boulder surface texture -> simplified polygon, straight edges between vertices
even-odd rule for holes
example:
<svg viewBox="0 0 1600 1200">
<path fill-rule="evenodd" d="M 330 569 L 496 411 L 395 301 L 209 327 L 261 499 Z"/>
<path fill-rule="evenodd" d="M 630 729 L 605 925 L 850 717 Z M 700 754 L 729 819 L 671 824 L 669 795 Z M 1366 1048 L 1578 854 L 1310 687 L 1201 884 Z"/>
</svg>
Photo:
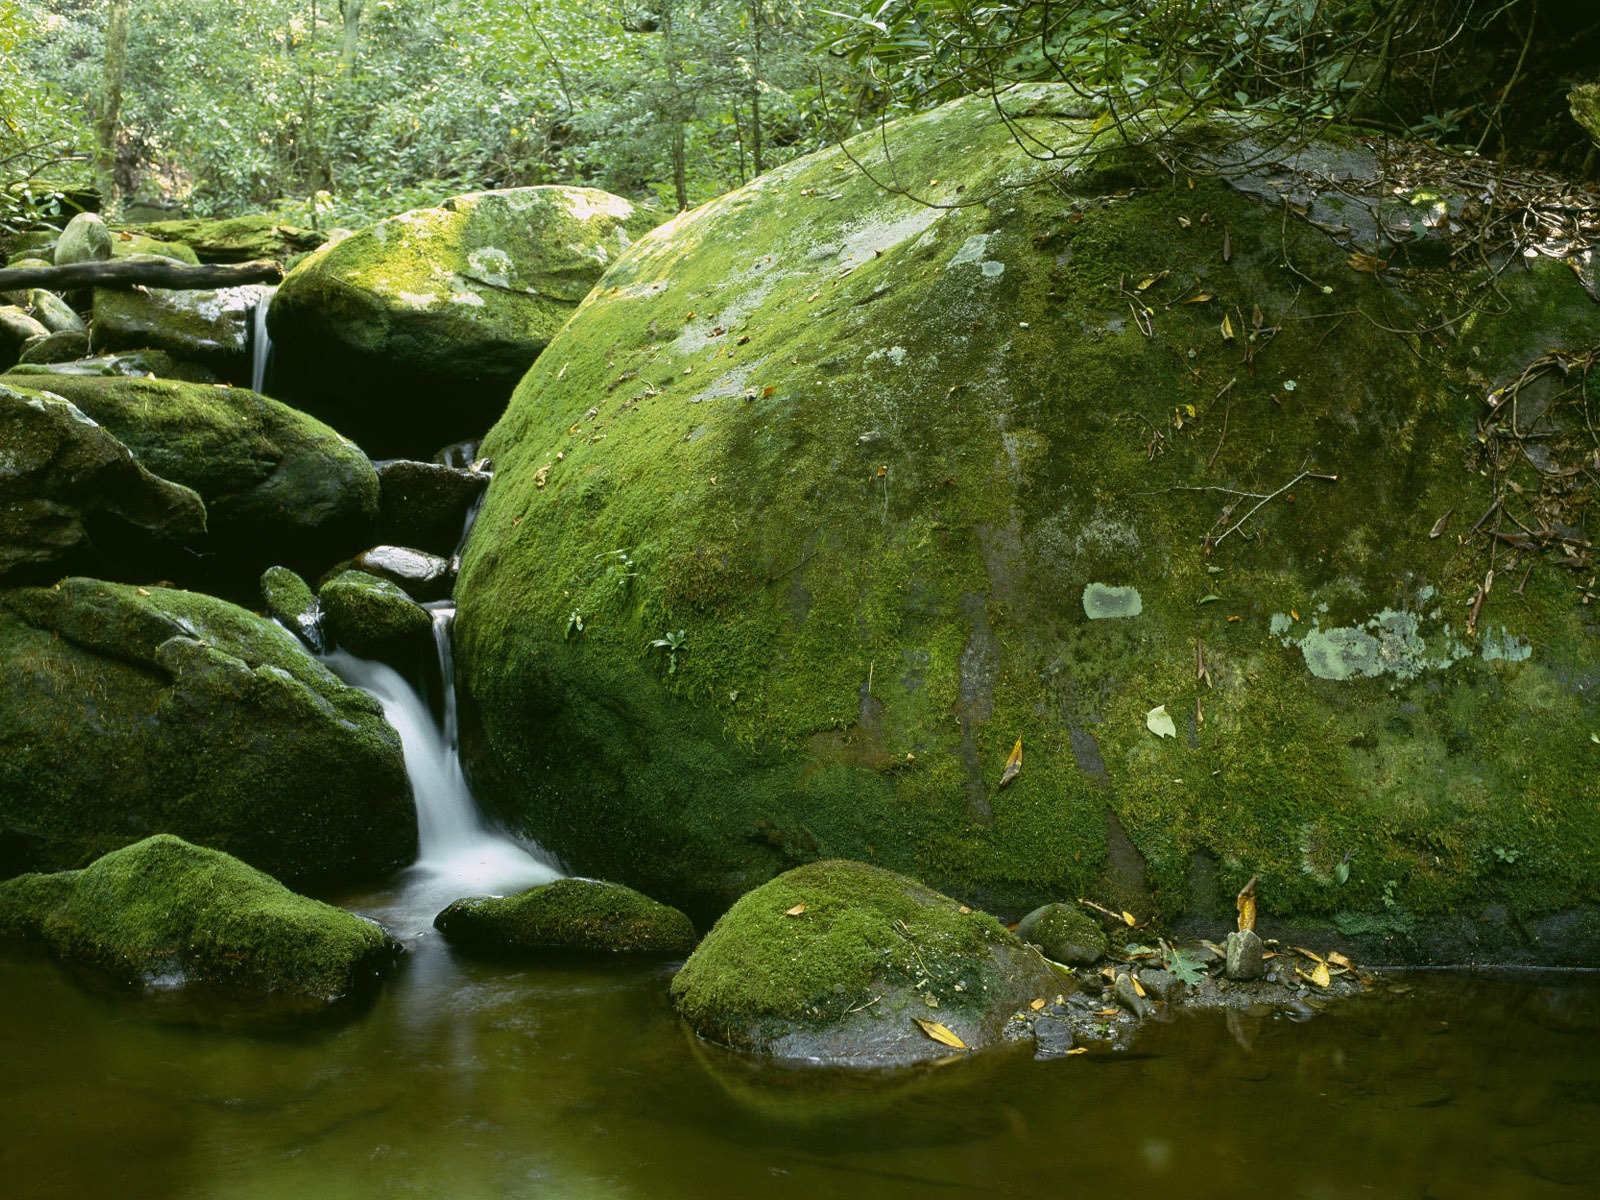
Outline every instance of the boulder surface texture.
<svg viewBox="0 0 1600 1200">
<path fill-rule="evenodd" d="M 1241 126 L 1197 123 L 1154 148 L 1127 146 L 1059 87 L 1010 93 L 1003 121 L 988 97 L 960 101 L 905 121 L 842 149 L 795 161 L 650 233 L 610 271 L 531 370 L 482 448 L 496 471 L 462 560 L 455 627 L 469 767 L 481 797 L 576 870 L 622 880 L 702 917 L 790 865 L 830 855 L 878 862 L 1011 918 L 1059 896 L 1231 924 L 1233 893 L 1258 874 L 1263 915 L 1329 925 L 1371 956 L 1579 959 L 1600 947 L 1600 640 L 1592 601 L 1595 389 L 1577 384 L 1600 314 L 1575 270 L 1519 245 L 1485 268 L 1471 243 L 1414 254 L 1355 248 L 1298 216 L 1341 189 L 1382 188 L 1385 239 L 1442 239 L 1443 213 L 1471 210 L 1446 184 L 1396 198 L 1363 143 L 1274 150 Z"/>
<path fill-rule="evenodd" d="M 170 833 L 231 854 L 293 885 L 372 878 L 413 860 L 417 825 L 399 740 L 374 699 L 342 683 L 301 650 L 293 635 L 271 621 L 220 600 L 197 594 L 71 578 L 54 587 L 0 591 L 0 641 L 7 669 L 0 675 L 0 873 L 80 867 L 107 851 L 154 833 Z"/>
<path fill-rule="evenodd" d="M 958 1048 L 930 1036 L 916 1018 L 943 1026 L 969 1049 L 1003 1042 L 1009 1025 L 1019 1034 L 1029 1027 L 1011 1021 L 1017 1012 L 1061 992 L 1061 982 L 1039 956 L 992 918 L 893 872 L 853 862 L 827 860 L 793 870 L 746 894 L 721 918 L 674 978 L 670 990 L 678 1011 L 703 1038 L 737 1049 L 808 1061 L 880 1065 L 945 1057 Z"/>
<path fill-rule="evenodd" d="M 468 898 L 455 901 L 437 916 L 435 924 L 453 944 L 476 949 L 515 952 L 571 951 L 597 953 L 633 953 L 686 954 L 695 947 L 695 929 L 685 914 L 624 886 L 591 879 L 565 878 L 509 896 Z"/>
<path fill-rule="evenodd" d="M 42 939 L 62 958 L 107 970 L 127 982 L 165 987 L 205 982 L 245 993 L 295 996 L 310 1002 L 330 1002 L 365 988 L 398 957 L 399 947 L 376 924 L 319 901 L 295 894 L 276 880 L 226 854 L 163 833 L 109 853 L 84 869 L 50 874 L 28 874 L 0 882 L 0 934 Z"/>
<path fill-rule="evenodd" d="M 604 271 L 631 242 L 655 223 L 653 216 L 618 197 L 594 189 L 552 186 L 473 193 L 452 198 L 439 207 L 401 214 L 310 254 L 287 276 L 270 305 L 268 323 L 274 342 L 274 391 L 350 432 L 373 455 L 427 454 L 444 442 L 481 434 L 499 415 L 514 385 Z"/>
</svg>

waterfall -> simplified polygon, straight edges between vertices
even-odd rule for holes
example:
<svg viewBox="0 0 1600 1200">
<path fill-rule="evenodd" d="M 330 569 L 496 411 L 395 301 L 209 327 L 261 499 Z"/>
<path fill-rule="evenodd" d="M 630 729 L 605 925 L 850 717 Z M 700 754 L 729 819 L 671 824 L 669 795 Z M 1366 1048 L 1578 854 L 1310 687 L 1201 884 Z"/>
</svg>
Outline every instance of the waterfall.
<svg viewBox="0 0 1600 1200">
<path fill-rule="evenodd" d="M 267 311 L 277 288 L 260 288 L 260 298 L 253 311 L 251 346 L 252 359 L 250 389 L 259 394 L 265 394 L 272 351 L 272 343 L 267 326 Z"/>
<path fill-rule="evenodd" d="M 560 878 L 557 867 L 485 825 L 465 780 L 458 756 L 456 710 L 450 628 L 455 609 L 447 601 L 431 606 L 443 697 L 442 729 L 421 696 L 395 669 L 336 649 L 321 658 L 344 682 L 365 690 L 381 703 L 385 717 L 399 734 L 417 809 L 420 853 L 415 864 L 404 873 L 398 893 L 375 914 L 402 940 L 427 933 L 434 916 L 453 900 L 468 896 L 508 894 Z"/>
</svg>

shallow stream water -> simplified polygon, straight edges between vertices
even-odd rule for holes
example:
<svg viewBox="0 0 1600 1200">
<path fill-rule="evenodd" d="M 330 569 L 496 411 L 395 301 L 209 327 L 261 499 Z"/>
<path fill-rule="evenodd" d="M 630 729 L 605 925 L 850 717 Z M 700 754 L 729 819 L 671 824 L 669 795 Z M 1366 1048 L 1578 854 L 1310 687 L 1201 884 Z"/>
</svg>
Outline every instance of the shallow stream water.
<svg viewBox="0 0 1600 1200">
<path fill-rule="evenodd" d="M 496 1197 L 1057 1197 L 1079 1195 L 1217 1197 L 1571 1197 L 1590 1194 L 1600 1171 L 1600 986 L 1582 977 L 1539 983 L 1409 976 L 1308 1022 L 1208 1013 L 1150 1025 L 1131 1051 L 1041 1061 L 1005 1052 L 913 1071 L 839 1074 L 756 1065 L 699 1043 L 675 1022 L 665 996 L 674 964 L 514 966 L 463 959 L 426 936 L 368 1008 L 319 1027 L 265 1033 L 204 1026 L 133 994 L 89 987 L 51 960 L 0 947 L 0 1188 L 7 1197 Z"/>
</svg>

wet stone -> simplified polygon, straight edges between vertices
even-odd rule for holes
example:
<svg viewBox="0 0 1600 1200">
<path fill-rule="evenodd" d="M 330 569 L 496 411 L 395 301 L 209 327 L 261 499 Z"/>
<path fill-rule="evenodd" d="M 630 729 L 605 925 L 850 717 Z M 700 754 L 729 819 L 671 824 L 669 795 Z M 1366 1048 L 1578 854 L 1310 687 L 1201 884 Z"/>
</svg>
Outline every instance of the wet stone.
<svg viewBox="0 0 1600 1200">
<path fill-rule="evenodd" d="M 1246 980 L 1262 978 L 1265 973 L 1265 964 L 1261 940 L 1252 930 L 1229 932 L 1226 945 L 1226 972 L 1229 979 Z"/>
<path fill-rule="evenodd" d="M 1033 1027 L 1036 1059 L 1049 1059 L 1066 1055 L 1075 1046 L 1071 1027 L 1065 1022 L 1053 1016 L 1042 1014 L 1034 1019 Z"/>
<path fill-rule="evenodd" d="M 484 491 L 490 477 L 486 472 L 455 464 L 427 463 L 401 459 L 375 463 L 380 483 L 380 536 L 391 542 L 442 555 L 451 554 L 462 540 L 469 511 Z M 476 443 L 466 443 L 471 452 L 475 452 Z"/>
<path fill-rule="evenodd" d="M 1117 976 L 1113 989 L 1115 1000 L 1136 1017 L 1142 1019 L 1150 1014 L 1153 1009 L 1153 1005 L 1149 998 L 1140 995 L 1134 984 L 1134 980 L 1131 974 L 1124 973 Z"/>
</svg>

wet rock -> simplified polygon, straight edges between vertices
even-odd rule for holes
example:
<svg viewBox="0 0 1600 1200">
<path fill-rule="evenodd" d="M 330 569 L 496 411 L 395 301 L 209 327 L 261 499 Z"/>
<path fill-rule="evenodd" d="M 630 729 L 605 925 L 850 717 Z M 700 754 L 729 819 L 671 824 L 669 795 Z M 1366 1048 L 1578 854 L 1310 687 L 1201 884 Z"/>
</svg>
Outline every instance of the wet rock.
<svg viewBox="0 0 1600 1200">
<path fill-rule="evenodd" d="M 64 399 L 0 383 L 0 541 L 0 577 L 51 579 L 75 563 L 118 572 L 137 569 L 153 543 L 174 544 L 203 535 L 207 515 L 201 499 L 190 489 L 155 476 L 140 466 L 126 446 Z"/>
<path fill-rule="evenodd" d="M 413 600 L 424 601 L 444 599 L 449 596 L 454 577 L 451 560 L 397 545 L 381 545 L 366 550 L 355 558 L 354 565 L 357 569 L 399 585 Z"/>
<path fill-rule="evenodd" d="M 396 584 L 361 571 L 347 570 L 322 585 L 317 596 L 329 638 L 358 656 L 405 663 L 426 644 L 432 629 L 432 618 Z"/>
<path fill-rule="evenodd" d="M 49 331 L 40 323 L 17 306 L 0 307 L 0 369 L 15 363 L 29 342 L 48 336 Z"/>
<path fill-rule="evenodd" d="M 1118 972 L 1113 985 L 1113 994 L 1116 1001 L 1136 1018 L 1143 1019 L 1153 1011 L 1153 1004 L 1147 996 L 1141 995 L 1135 985 L 1134 976 L 1131 972 Z"/>
<path fill-rule="evenodd" d="M 1263 947 L 1260 938 L 1251 930 L 1229 932 L 1226 943 L 1226 960 L 1225 971 L 1228 978 L 1236 980 L 1251 980 L 1260 979 L 1267 973 Z"/>
<path fill-rule="evenodd" d="M 1052 903 L 1033 910 L 1018 922 L 1015 932 L 1023 941 L 1037 945 L 1046 958 L 1069 966 L 1086 965 L 1095 962 L 1106 953 L 1107 939 L 1098 922 L 1076 907 L 1060 903 Z"/>
<path fill-rule="evenodd" d="M 0 882 L 0 935 L 41 940 L 64 959 L 104 969 L 126 982 L 163 988 L 196 983 L 265 996 L 291 996 L 318 1007 L 369 988 L 397 959 L 401 948 L 374 923 L 295 893 L 276 880 L 230 856 L 163 833 L 107 854 L 86 868 L 54 874 L 28 874 Z"/>
<path fill-rule="evenodd" d="M 50 332 L 62 332 L 69 331 L 86 332 L 87 327 L 76 311 L 61 298 L 46 290 L 35 288 L 28 292 L 28 307 L 33 317 Z"/>
<path fill-rule="evenodd" d="M 593 189 L 551 186 L 470 193 L 386 220 L 311 254 L 291 271 L 272 300 L 268 319 L 275 346 L 275 386 L 286 399 L 330 419 L 376 455 L 417 454 L 450 439 L 480 435 L 501 412 L 513 386 L 605 270 L 658 217 L 620 198 Z"/>
<path fill-rule="evenodd" d="M 278 563 L 313 570 L 367 546 L 377 511 L 377 476 L 363 454 L 331 428 L 280 403 L 246 390 L 140 378 L 64 375 L 26 381 L 62 395 L 128 445 L 140 463 L 162 477 L 193 488 L 206 501 L 210 532 L 199 547 L 214 557 L 196 565 L 218 572 L 235 570 L 252 583 L 264 567 Z"/>
<path fill-rule="evenodd" d="M 1032 1028 L 1035 1041 L 1035 1059 L 1047 1059 L 1065 1056 L 1073 1047 L 1075 1043 L 1072 1028 L 1068 1022 L 1051 1015 L 1041 1014 L 1034 1018 Z"/>
<path fill-rule="evenodd" d="M 17 376 L 58 376 L 153 377 L 159 379 L 194 383 L 213 384 L 223 382 L 215 373 L 199 364 L 182 361 L 163 351 L 139 350 L 120 354 L 100 356 L 53 364 L 33 364 L 12 369 L 9 374 Z M 24 381 L 24 386 L 35 386 Z"/>
<path fill-rule="evenodd" d="M 33 338 L 26 343 L 19 357 L 19 362 L 24 364 L 65 362 L 81 359 L 89 352 L 89 336 L 83 331 L 65 330 Z"/>
<path fill-rule="evenodd" d="M 267 614 L 301 638 L 313 652 L 320 653 L 325 648 L 320 627 L 320 609 L 315 593 L 299 575 L 286 567 L 274 566 L 262 574 L 260 584 L 263 601 Z"/>
<path fill-rule="evenodd" d="M 1148 968 L 1141 968 L 1137 973 L 1137 977 L 1149 997 L 1165 1002 L 1171 1001 L 1181 995 L 1185 985 L 1173 973 L 1164 970 Z"/>
<path fill-rule="evenodd" d="M 455 901 L 436 917 L 434 924 L 452 944 L 473 949 L 536 955 L 553 951 L 687 955 L 698 940 L 688 916 L 621 885 L 568 877 L 503 898 L 469 898 Z"/>
<path fill-rule="evenodd" d="M 54 253 L 54 264 L 60 266 L 80 263 L 109 261 L 112 256 L 112 236 L 103 219 L 98 214 L 80 213 L 71 219 L 57 241 Z"/>
<path fill-rule="evenodd" d="M 230 853 L 294 886 L 371 879 L 413 860 L 417 822 L 398 738 L 372 697 L 339 681 L 276 623 L 204 594 L 69 578 L 52 587 L 0 590 L 0 735 L 0 843 L 30 846 L 24 869 L 79 868 L 105 852 L 153 833 L 166 832 Z"/>
<path fill-rule="evenodd" d="M 452 555 L 464 536 L 467 516 L 485 490 L 491 476 L 484 472 L 439 464 L 402 460 L 392 460 L 375 463 L 381 485 L 379 536 L 388 541 L 442 555 Z"/>
<path fill-rule="evenodd" d="M 166 351 L 181 358 L 204 363 L 225 373 L 247 376 L 250 331 L 255 308 L 272 289 L 251 285 L 210 290 L 149 288 L 141 289 L 96 288 L 94 294 L 92 319 L 94 348 L 98 351 L 148 348 Z"/>
<path fill-rule="evenodd" d="M 786 1059 L 868 1065 L 935 1059 L 961 1052 L 928 1037 L 915 1018 L 944 1025 L 970 1049 L 994 1045 L 1029 1028 L 1010 1019 L 1032 1001 L 1058 993 L 1054 972 L 998 922 L 899 874 L 837 859 L 797 868 L 746 894 L 715 924 L 674 979 L 670 991 L 679 1012 L 701 1036 L 726 1046 Z"/>
</svg>

